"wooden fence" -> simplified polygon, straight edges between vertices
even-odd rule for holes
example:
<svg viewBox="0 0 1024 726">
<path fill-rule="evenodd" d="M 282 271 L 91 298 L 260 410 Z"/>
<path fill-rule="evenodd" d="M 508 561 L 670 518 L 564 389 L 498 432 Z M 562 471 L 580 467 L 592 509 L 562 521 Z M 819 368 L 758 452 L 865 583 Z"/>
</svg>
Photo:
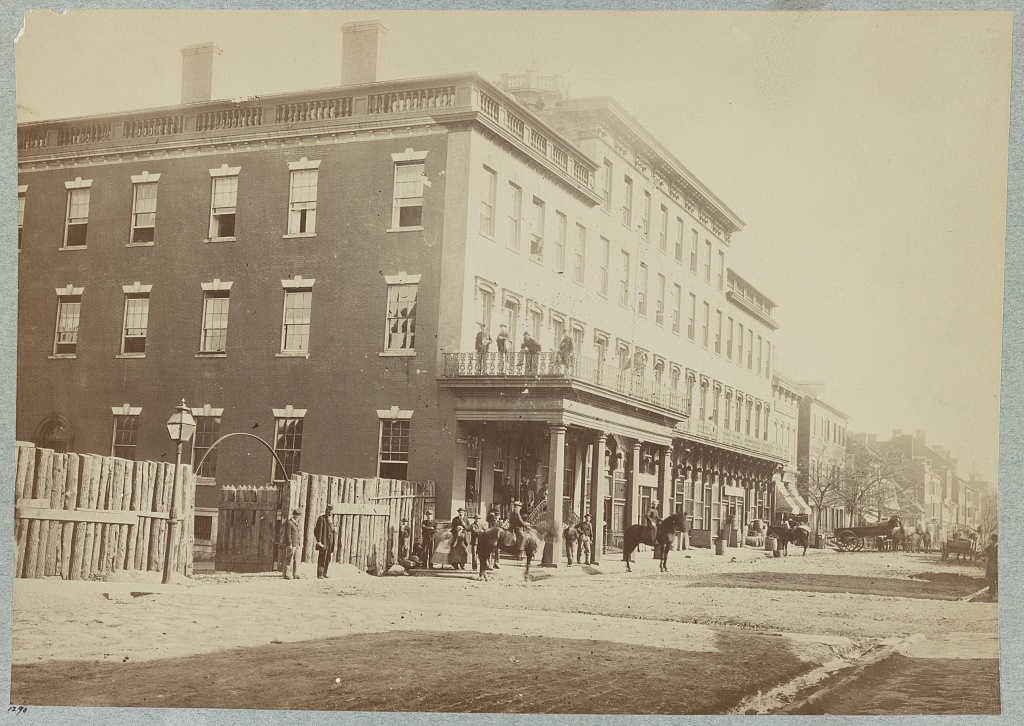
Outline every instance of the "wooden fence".
<svg viewBox="0 0 1024 726">
<path fill-rule="evenodd" d="M 402 518 L 408 519 L 413 537 L 417 537 L 424 510 L 434 505 L 434 482 L 414 482 L 385 479 L 358 479 L 299 473 L 280 486 L 224 488 L 218 515 L 217 568 L 241 572 L 274 570 L 282 560 L 278 547 L 284 523 L 294 509 L 300 509 L 300 561 L 315 562 L 317 558 L 314 534 L 315 523 L 328 504 L 332 505 L 336 536 L 334 561 L 353 565 L 361 571 L 382 574 L 398 555 L 398 529 Z"/>
<path fill-rule="evenodd" d="M 129 460 L 92 454 L 60 453 L 19 441 L 16 446 L 15 511 L 15 577 L 32 578 L 59 576 L 65 579 L 84 579 L 121 570 L 163 570 L 174 469 L 174 463 Z M 179 543 L 174 554 L 174 571 L 187 576 L 193 571 L 193 520 L 195 481 L 190 465 L 181 466 Z"/>
</svg>

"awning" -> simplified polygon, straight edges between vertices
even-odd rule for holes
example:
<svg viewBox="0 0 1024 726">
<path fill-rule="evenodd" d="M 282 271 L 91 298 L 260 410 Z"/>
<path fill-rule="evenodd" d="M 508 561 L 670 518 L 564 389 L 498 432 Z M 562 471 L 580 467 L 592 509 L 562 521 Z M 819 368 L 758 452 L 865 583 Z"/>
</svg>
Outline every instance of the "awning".
<svg viewBox="0 0 1024 726">
<path fill-rule="evenodd" d="M 804 499 L 797 489 L 795 483 L 791 482 L 787 482 L 786 485 L 790 495 L 798 507 L 799 509 L 797 513 L 810 516 L 812 512 L 811 508 L 807 502 Z"/>
<path fill-rule="evenodd" d="M 801 513 L 798 503 L 793 498 L 785 486 L 782 482 L 775 481 L 775 510 L 790 513 Z"/>
</svg>

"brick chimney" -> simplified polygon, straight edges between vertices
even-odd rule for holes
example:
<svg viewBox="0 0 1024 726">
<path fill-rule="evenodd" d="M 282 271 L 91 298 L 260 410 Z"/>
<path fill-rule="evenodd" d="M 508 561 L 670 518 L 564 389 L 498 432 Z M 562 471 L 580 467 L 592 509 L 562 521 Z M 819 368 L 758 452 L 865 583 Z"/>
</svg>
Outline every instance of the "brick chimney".
<svg viewBox="0 0 1024 726">
<path fill-rule="evenodd" d="M 358 21 L 346 23 L 341 26 L 342 36 L 342 52 L 341 85 L 345 86 L 377 82 L 378 78 L 378 71 L 384 57 L 384 40 L 389 30 L 378 21 Z"/>
<path fill-rule="evenodd" d="M 212 100 L 213 65 L 215 56 L 220 55 L 224 52 L 209 42 L 181 48 L 182 62 L 181 89 L 181 102 L 184 105 Z"/>
</svg>

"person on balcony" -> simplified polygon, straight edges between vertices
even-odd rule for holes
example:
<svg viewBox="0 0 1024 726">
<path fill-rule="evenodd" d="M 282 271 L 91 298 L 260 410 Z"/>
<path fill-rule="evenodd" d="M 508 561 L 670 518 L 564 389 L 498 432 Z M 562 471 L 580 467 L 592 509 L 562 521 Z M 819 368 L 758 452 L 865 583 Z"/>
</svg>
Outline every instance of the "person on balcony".
<svg viewBox="0 0 1024 726">
<path fill-rule="evenodd" d="M 574 348 L 574 343 L 572 338 L 567 331 L 563 336 L 559 345 L 559 361 L 563 375 L 568 374 L 572 368 Z"/>
<path fill-rule="evenodd" d="M 480 329 L 476 335 L 475 342 L 475 349 L 477 356 L 477 373 L 481 375 L 484 373 L 484 367 L 490 345 L 492 341 L 484 322 L 479 323 Z"/>
<path fill-rule="evenodd" d="M 497 351 L 499 355 L 499 372 L 503 373 L 506 365 L 508 356 L 512 350 L 512 343 L 505 324 L 500 324 L 499 331 L 496 340 Z"/>
<path fill-rule="evenodd" d="M 524 332 L 523 338 L 523 342 L 521 346 L 521 351 L 525 351 L 526 375 L 531 375 L 536 376 L 538 371 L 538 356 L 541 351 L 541 344 L 528 333 L 530 332 Z"/>
</svg>

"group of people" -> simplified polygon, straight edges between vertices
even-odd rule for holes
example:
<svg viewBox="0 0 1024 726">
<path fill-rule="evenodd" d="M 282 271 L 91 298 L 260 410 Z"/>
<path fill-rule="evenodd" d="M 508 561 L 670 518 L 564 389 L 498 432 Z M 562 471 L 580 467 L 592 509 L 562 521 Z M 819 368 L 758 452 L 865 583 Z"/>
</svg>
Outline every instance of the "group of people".
<svg viewBox="0 0 1024 726">
<path fill-rule="evenodd" d="M 514 501 L 507 523 L 503 523 L 497 508 L 492 508 L 482 522 L 479 513 L 467 516 L 465 508 L 460 507 L 448 527 L 450 538 L 447 564 L 458 570 L 465 570 L 468 562 L 474 570 L 478 567 L 478 539 L 486 530 L 505 525 L 514 535 L 517 553 L 522 551 L 524 529 L 528 526 L 522 515 L 522 502 Z M 432 511 L 424 512 L 424 518 L 420 525 L 421 538 L 417 554 L 421 568 L 434 569 L 434 552 L 438 543 L 438 525 Z M 399 530 L 399 561 L 406 559 L 410 556 L 411 530 L 407 519 L 402 519 Z M 486 565 L 491 569 L 499 568 L 497 550 L 492 554 L 492 561 Z"/>
<path fill-rule="evenodd" d="M 542 350 L 541 344 L 528 332 L 524 332 L 522 345 L 519 350 L 525 355 L 526 375 L 536 375 L 538 371 L 537 356 Z M 483 373 L 485 359 L 490 350 L 492 340 L 485 324 L 481 322 L 475 340 L 475 350 L 477 354 L 477 364 L 478 372 Z M 571 368 L 574 349 L 574 341 L 567 331 L 561 339 L 559 346 L 559 361 L 563 374 Z M 504 370 L 508 354 L 512 353 L 512 342 L 505 324 L 501 324 L 499 333 L 495 341 L 502 371 Z"/>
<path fill-rule="evenodd" d="M 317 552 L 317 579 L 324 579 L 328 577 L 328 570 L 335 550 L 336 534 L 336 527 L 333 521 L 333 507 L 328 503 L 324 513 L 318 517 L 314 529 L 315 548 Z M 290 518 L 286 522 L 282 535 L 282 543 L 284 550 L 283 579 L 299 579 L 297 571 L 301 538 L 301 524 L 299 518 L 302 512 L 297 508 L 292 510 Z"/>
</svg>

